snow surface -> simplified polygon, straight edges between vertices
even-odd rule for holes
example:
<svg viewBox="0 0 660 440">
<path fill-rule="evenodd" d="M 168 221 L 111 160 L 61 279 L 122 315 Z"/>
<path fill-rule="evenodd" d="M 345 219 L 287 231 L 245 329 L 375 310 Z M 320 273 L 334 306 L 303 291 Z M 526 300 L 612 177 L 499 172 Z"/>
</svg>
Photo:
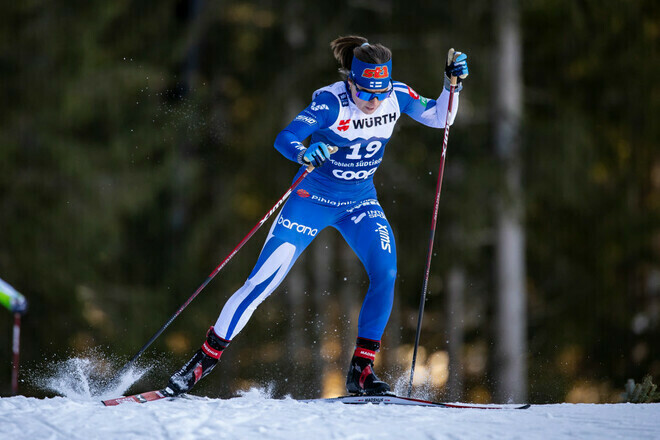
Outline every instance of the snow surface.
<svg viewBox="0 0 660 440">
<path fill-rule="evenodd" d="M 332 439 L 345 440 L 380 439 L 525 439 L 660 439 L 660 404 L 570 404 L 536 405 L 526 410 L 505 409 L 501 410 L 455 409 L 390 405 L 351 405 L 321 402 L 305 403 L 290 399 L 273 399 L 266 390 L 252 389 L 238 397 L 224 400 L 199 397 L 160 400 L 143 404 L 129 403 L 111 407 L 104 407 L 100 400 L 119 396 L 145 371 L 131 371 L 116 385 L 104 389 L 89 378 L 90 364 L 89 360 L 73 359 L 56 374 L 42 380 L 42 386 L 67 397 L 37 398 L 20 396 L 0 398 L 0 439 L 285 439 Z"/>
<path fill-rule="evenodd" d="M 227 439 L 332 439 L 347 440 L 370 439 L 564 439 L 660 439 L 660 404 L 617 404 L 613 405 L 577 404 L 539 405 L 526 410 L 497 410 L 449 409 L 387 405 L 347 405 L 339 403 L 304 403 L 289 399 L 272 399 L 260 390 L 253 389 L 236 398 L 224 400 L 208 398 L 163 400 L 143 404 L 131 403 L 105 408 L 99 400 L 84 400 L 61 397 L 39 399 L 20 396 L 0 399 L 0 437 L 4 439 L 190 439 L 200 438 Z"/>
</svg>

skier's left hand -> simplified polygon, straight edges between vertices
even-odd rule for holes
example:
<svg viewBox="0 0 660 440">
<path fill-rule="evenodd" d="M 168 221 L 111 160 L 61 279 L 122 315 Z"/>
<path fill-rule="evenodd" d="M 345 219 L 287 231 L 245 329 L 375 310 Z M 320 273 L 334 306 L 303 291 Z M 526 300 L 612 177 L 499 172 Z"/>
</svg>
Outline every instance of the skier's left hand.
<svg viewBox="0 0 660 440">
<path fill-rule="evenodd" d="M 467 54 L 455 50 L 452 48 L 448 51 L 445 72 L 445 88 L 449 89 L 450 79 L 452 76 L 457 78 L 458 87 L 457 91 L 461 89 L 462 87 L 461 83 L 463 79 L 467 78 L 468 75 Z"/>
</svg>

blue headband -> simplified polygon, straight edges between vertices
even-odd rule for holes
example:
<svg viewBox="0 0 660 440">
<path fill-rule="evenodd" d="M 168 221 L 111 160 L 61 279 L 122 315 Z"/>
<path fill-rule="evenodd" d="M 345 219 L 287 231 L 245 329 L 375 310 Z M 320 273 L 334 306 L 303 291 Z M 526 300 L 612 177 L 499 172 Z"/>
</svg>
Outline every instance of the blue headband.
<svg viewBox="0 0 660 440">
<path fill-rule="evenodd" d="M 389 86 L 391 79 L 392 62 L 391 59 L 385 63 L 381 64 L 374 64 L 363 62 L 354 56 L 351 65 L 351 79 L 358 85 L 363 88 L 370 89 L 382 89 Z"/>
</svg>

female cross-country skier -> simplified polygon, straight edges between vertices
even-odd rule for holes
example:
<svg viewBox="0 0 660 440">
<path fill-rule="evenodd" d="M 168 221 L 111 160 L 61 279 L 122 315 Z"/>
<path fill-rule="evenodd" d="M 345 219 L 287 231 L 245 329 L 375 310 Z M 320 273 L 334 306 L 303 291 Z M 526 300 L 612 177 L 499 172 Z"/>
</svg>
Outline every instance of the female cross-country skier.
<svg viewBox="0 0 660 440">
<path fill-rule="evenodd" d="M 422 97 L 406 84 L 392 79 L 392 57 L 389 49 L 380 44 L 369 44 L 364 37 L 348 36 L 331 41 L 330 47 L 341 67 L 342 80 L 313 92 L 312 101 L 275 139 L 275 148 L 288 159 L 302 165 L 296 179 L 310 163 L 316 168 L 300 184 L 274 221 L 256 265 L 244 285 L 231 296 L 224 306 L 214 326 L 209 329 L 204 344 L 185 365 L 170 378 L 165 392 L 177 395 L 188 391 L 212 370 L 231 341 L 243 328 L 258 305 L 277 288 L 302 252 L 320 231 L 329 226 L 338 230 L 365 266 L 370 282 L 359 316 L 356 348 L 349 366 L 346 384 L 347 392 L 357 394 L 379 394 L 390 390 L 389 385 L 378 378 L 373 369 L 374 358 L 379 350 L 381 337 L 391 312 L 397 267 L 395 242 L 391 227 L 378 201 L 372 177 L 382 161 L 386 145 L 401 114 L 406 114 L 425 125 L 436 128 L 444 128 L 449 98 L 449 76 L 467 77 L 467 55 L 450 49 L 445 73 L 445 86 L 437 101 Z M 453 99 L 452 120 L 456 112 L 459 100 L 457 94 Z M 311 136 L 310 147 L 305 147 L 302 142 Z M 331 155 L 331 146 L 338 146 L 338 151 Z M 456 91 L 462 88 L 460 81 Z"/>
</svg>

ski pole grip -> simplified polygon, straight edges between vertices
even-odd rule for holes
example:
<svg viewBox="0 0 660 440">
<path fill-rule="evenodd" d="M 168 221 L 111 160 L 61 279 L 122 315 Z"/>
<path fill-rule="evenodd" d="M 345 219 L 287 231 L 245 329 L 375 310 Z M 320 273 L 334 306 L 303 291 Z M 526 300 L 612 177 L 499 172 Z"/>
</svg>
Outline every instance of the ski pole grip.
<svg viewBox="0 0 660 440">
<path fill-rule="evenodd" d="M 338 147 L 334 146 L 329 146 L 328 149 L 330 154 L 333 154 L 338 151 Z M 310 173 L 316 168 L 311 164 L 309 164 L 306 170 L 309 174 Z"/>
<path fill-rule="evenodd" d="M 457 76 L 451 75 L 450 76 L 450 85 L 453 86 L 457 86 L 458 82 L 456 81 L 458 80 Z M 454 62 L 457 60 L 458 54 L 454 52 L 452 60 Z"/>
</svg>

